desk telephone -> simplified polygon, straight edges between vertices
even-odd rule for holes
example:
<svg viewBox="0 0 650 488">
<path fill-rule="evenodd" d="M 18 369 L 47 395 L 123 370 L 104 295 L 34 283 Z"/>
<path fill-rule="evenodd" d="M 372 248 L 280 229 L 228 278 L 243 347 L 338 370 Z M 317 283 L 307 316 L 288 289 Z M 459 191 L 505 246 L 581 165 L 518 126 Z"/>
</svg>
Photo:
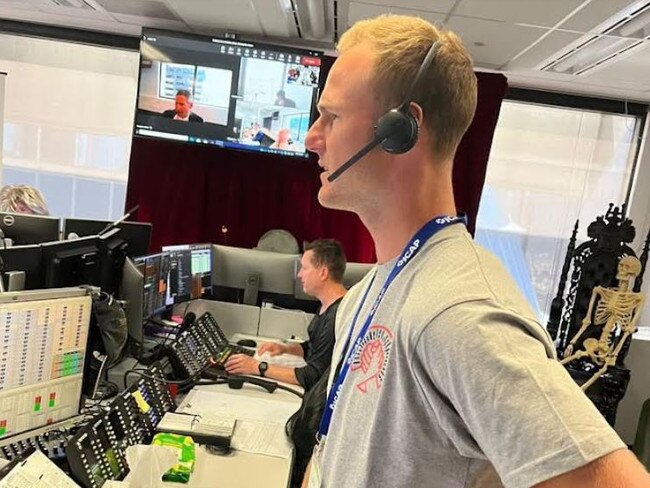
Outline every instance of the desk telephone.
<svg viewBox="0 0 650 488">
<path fill-rule="evenodd" d="M 226 361 L 231 355 L 240 353 L 252 356 L 256 353 L 251 349 L 230 343 L 214 317 L 207 311 L 201 316 L 169 346 L 167 355 L 176 375 L 181 378 L 188 378 L 196 376 L 206 369 L 210 362 L 214 362 L 214 368 L 223 370 Z"/>
</svg>

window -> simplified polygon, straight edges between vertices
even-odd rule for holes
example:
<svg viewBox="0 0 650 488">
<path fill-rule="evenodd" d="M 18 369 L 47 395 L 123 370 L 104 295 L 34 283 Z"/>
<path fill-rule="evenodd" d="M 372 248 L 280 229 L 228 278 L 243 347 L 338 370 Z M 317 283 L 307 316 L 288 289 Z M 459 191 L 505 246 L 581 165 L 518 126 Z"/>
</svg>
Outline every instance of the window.
<svg viewBox="0 0 650 488">
<path fill-rule="evenodd" d="M 63 217 L 80 217 L 115 220 L 123 215 L 136 93 L 139 57 L 138 52 L 10 35 L 0 35 L 3 50 L 0 56 L 0 70 L 8 73 L 5 90 L 5 112 L 2 184 L 31 184 L 43 192 L 52 215 Z"/>
<path fill-rule="evenodd" d="M 631 182 L 641 125 L 641 117 L 505 100 L 503 104 L 495 134 L 477 221 L 476 240 L 497 255 L 507 267 L 542 322 L 546 323 L 552 299 L 556 293 L 567 247 L 576 219 L 580 220 L 578 243 L 587 240 L 587 225 L 606 211 L 610 202 L 620 205 L 625 202 Z"/>
</svg>

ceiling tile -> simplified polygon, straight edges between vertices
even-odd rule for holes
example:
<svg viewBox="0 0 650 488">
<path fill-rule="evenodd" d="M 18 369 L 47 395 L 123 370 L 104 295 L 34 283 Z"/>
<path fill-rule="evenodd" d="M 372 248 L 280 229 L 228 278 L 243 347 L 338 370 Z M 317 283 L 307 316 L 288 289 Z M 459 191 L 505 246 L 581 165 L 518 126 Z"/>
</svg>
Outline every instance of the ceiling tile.
<svg viewBox="0 0 650 488">
<path fill-rule="evenodd" d="M 261 27 L 256 13 L 253 9 L 250 2 L 239 0 L 220 0 L 217 6 L 215 0 L 194 0 L 190 2 L 186 0 L 167 0 L 167 2 L 180 17 L 191 27 L 208 27 L 214 31 L 223 30 L 237 32 L 253 33 L 261 35 Z"/>
<path fill-rule="evenodd" d="M 458 7 L 454 10 L 454 15 L 458 15 L 516 23 L 522 23 L 548 27 L 552 27 L 585 1 L 583 0 L 462 0 Z"/>
<path fill-rule="evenodd" d="M 562 29 L 573 30 L 580 32 L 587 32 L 599 25 L 623 9 L 635 3 L 629 0 L 591 0 L 591 2 L 571 17 L 560 26 Z"/>
<path fill-rule="evenodd" d="M 286 37 L 297 37 L 297 31 L 295 27 L 295 22 L 293 18 L 293 14 L 285 12 L 279 1 L 259 0 L 253 0 L 254 8 L 261 23 L 264 32 L 267 36 Z M 325 15 L 323 8 L 322 15 Z"/>
<path fill-rule="evenodd" d="M 554 55 L 561 50 L 581 37 L 582 33 L 576 33 L 560 31 L 551 31 L 550 34 L 521 55 L 506 65 L 506 69 L 528 69 L 533 68 L 545 60 Z"/>
<path fill-rule="evenodd" d="M 441 25 L 446 18 L 446 14 L 440 14 L 424 11 L 419 11 L 409 10 L 398 7 L 373 5 L 353 1 L 349 3 L 348 18 L 348 26 L 352 25 L 357 21 L 375 17 L 387 13 L 406 15 L 415 15 L 436 24 Z"/>
<path fill-rule="evenodd" d="M 367 2 L 350 2 L 361 4 L 382 6 L 391 8 L 399 6 L 402 10 L 419 10 L 427 12 L 448 13 L 455 3 L 455 0 L 370 0 Z"/>
<path fill-rule="evenodd" d="M 172 30 L 183 31 L 188 31 L 188 27 L 180 20 L 174 20 L 157 18 L 136 16 L 135 15 L 115 14 L 113 16 L 118 22 L 152 28 Z"/>
<path fill-rule="evenodd" d="M 490 68 L 497 68 L 503 65 L 545 33 L 547 29 L 527 26 L 522 26 L 501 22 L 475 19 L 464 17 L 452 16 L 446 26 L 460 36 L 473 57 L 475 65 Z M 482 43 L 484 46 L 477 46 L 476 43 Z"/>
<path fill-rule="evenodd" d="M 157 18 L 171 20 L 177 20 L 177 17 L 169 9 L 165 4 L 158 0 L 94 0 L 101 6 L 111 13 L 128 15 L 133 16 Z"/>
</svg>

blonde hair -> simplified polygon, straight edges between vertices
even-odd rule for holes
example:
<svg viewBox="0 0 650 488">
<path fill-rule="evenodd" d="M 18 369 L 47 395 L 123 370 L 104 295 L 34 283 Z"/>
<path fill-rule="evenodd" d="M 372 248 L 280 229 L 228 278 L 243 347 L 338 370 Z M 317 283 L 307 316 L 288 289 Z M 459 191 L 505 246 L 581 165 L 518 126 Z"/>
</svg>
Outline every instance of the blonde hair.
<svg viewBox="0 0 650 488">
<path fill-rule="evenodd" d="M 0 191 L 0 211 L 4 212 L 25 213 L 29 213 L 37 215 L 50 215 L 42 193 L 37 188 L 27 185 L 6 185 Z"/>
<path fill-rule="evenodd" d="M 423 19 L 416 17 L 386 14 L 375 18 L 357 22 L 343 34 L 337 46 L 338 52 L 343 53 L 359 45 L 367 45 L 374 60 L 373 72 L 369 75 L 382 111 L 394 108 L 403 101 L 421 63 L 434 42 L 439 43 L 433 62 L 421 81 L 411 94 L 412 100 L 422 107 L 424 122 L 434 134 L 432 151 L 435 155 L 445 158 L 453 157 L 459 142 L 472 121 L 476 107 L 477 95 L 477 83 L 471 58 L 457 35 L 450 31 L 439 29 Z"/>
</svg>

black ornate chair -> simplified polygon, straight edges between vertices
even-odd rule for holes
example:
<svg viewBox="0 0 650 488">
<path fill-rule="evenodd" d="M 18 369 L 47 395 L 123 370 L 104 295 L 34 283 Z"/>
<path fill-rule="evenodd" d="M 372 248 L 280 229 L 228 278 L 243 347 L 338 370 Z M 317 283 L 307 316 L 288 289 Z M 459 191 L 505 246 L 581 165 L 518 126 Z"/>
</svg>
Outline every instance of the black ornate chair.
<svg viewBox="0 0 650 488">
<path fill-rule="evenodd" d="M 575 247 L 578 224 L 577 220 L 568 247 L 557 293 L 552 302 L 547 329 L 555 343 L 559 358 L 571 340 L 581 327 L 581 323 L 587 313 L 592 291 L 595 286 L 612 287 L 617 286 L 616 276 L 618 263 L 622 257 L 637 254 L 627 245 L 635 239 L 635 230 L 631 220 L 625 217 L 625 204 L 619 208 L 610 203 L 608 211 L 590 224 L 587 230 L 589 240 Z M 618 403 L 624 397 L 631 373 L 623 364 L 631 341 L 630 337 L 619 354 L 616 365 L 610 368 L 594 385 L 587 389 L 586 393 L 610 424 L 614 425 Z M 566 368 L 578 384 L 583 384 L 592 376 L 598 367 L 586 358 L 569 363 Z M 650 237 L 650 232 L 644 244 L 641 256 L 642 270 L 635 283 L 634 292 L 640 291 L 647 260 Z M 590 337 L 599 337 L 601 331 L 597 328 L 586 329 L 581 338 L 581 342 Z M 568 290 L 565 296 L 565 288 L 568 283 Z"/>
</svg>

